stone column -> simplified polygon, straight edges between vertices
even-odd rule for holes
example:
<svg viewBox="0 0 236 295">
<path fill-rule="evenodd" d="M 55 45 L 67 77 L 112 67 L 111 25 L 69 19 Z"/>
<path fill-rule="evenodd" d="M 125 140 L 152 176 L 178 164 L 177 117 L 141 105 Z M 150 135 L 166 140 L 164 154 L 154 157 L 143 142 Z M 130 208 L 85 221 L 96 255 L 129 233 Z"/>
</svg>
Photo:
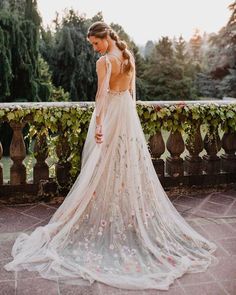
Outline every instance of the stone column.
<svg viewBox="0 0 236 295">
<path fill-rule="evenodd" d="M 149 145 L 150 147 L 153 164 L 155 168 L 158 177 L 164 177 L 164 160 L 159 158 L 162 157 L 160 156 L 164 153 L 165 149 L 165 144 L 162 135 L 161 131 L 158 131 L 155 135 L 151 136 L 149 140 Z"/>
<path fill-rule="evenodd" d="M 225 152 L 221 157 L 222 165 L 222 170 L 226 172 L 236 173 L 236 154 L 235 156 L 236 149 L 236 132 L 231 132 L 233 133 L 224 133 L 223 137 L 222 138 L 222 146 Z"/>
<path fill-rule="evenodd" d="M 47 159 L 48 155 L 48 148 L 46 135 L 38 133 L 34 147 L 34 149 L 35 157 L 37 161 L 34 166 L 33 171 L 33 180 L 36 184 L 40 182 L 40 180 L 45 180 L 49 179 L 49 169 L 48 164 L 44 161 Z"/>
<path fill-rule="evenodd" d="M 3 165 L 4 164 L 0 163 L 0 185 L 3 185 Z M 3 154 L 3 150 L 1 142 L 0 143 L 0 161 L 1 159 Z"/>
<path fill-rule="evenodd" d="M 204 147 L 207 153 L 208 154 L 203 156 L 204 166 L 204 170 L 206 174 L 216 174 L 220 173 L 221 164 L 220 159 L 217 155 L 217 154 L 221 148 L 221 141 L 218 132 L 218 130 L 211 130 L 205 135 L 204 142 Z"/>
<path fill-rule="evenodd" d="M 25 184 L 26 182 L 26 168 L 24 164 L 22 163 L 26 156 L 26 151 L 25 144 L 23 138 L 22 130 L 25 125 L 25 123 L 19 122 L 10 122 L 10 125 L 13 130 L 13 135 L 10 147 L 10 156 L 13 162 L 12 166 L 10 168 L 10 184 L 13 185 Z"/>
<path fill-rule="evenodd" d="M 167 141 L 167 148 L 171 155 L 167 157 L 166 162 L 166 171 L 170 176 L 174 177 L 183 176 L 184 173 L 183 160 L 180 156 L 183 152 L 185 148 L 183 139 L 181 133 L 178 131 L 171 131 L 171 132 Z"/>
<path fill-rule="evenodd" d="M 200 130 L 200 124 L 196 125 L 198 126 L 192 128 L 193 134 L 188 136 L 186 146 L 186 148 L 190 154 L 185 157 L 185 171 L 187 175 L 197 175 L 202 174 L 203 170 L 203 163 L 202 159 L 199 155 L 199 154 L 203 149 L 203 142 Z"/>
<path fill-rule="evenodd" d="M 56 177 L 59 184 L 59 185 L 63 187 L 68 185 L 70 181 L 70 175 L 71 163 L 67 160 L 70 155 L 71 151 L 67 138 L 63 135 L 59 135 L 59 139 L 57 143 L 56 149 L 56 153 L 59 159 L 55 166 Z"/>
</svg>

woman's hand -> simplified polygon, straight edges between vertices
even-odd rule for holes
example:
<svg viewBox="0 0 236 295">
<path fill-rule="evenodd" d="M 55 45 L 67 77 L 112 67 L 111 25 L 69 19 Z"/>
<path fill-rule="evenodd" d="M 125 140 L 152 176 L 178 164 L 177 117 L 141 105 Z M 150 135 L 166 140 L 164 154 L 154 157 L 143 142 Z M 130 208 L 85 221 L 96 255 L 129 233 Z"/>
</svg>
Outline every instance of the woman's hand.
<svg viewBox="0 0 236 295">
<path fill-rule="evenodd" d="M 96 143 L 100 144 L 101 143 L 103 142 L 103 136 L 102 129 L 102 125 L 96 125 L 95 130 L 95 137 Z"/>
</svg>

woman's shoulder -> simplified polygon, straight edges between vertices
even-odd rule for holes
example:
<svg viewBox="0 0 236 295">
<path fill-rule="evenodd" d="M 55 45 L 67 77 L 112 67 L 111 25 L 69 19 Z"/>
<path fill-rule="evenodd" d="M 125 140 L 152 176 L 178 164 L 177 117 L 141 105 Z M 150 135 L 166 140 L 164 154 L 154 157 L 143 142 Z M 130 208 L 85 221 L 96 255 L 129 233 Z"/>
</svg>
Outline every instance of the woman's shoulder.
<svg viewBox="0 0 236 295">
<path fill-rule="evenodd" d="M 96 62 L 96 63 L 98 66 L 103 65 L 105 65 L 106 61 L 106 56 L 104 55 L 100 57 Z"/>
<path fill-rule="evenodd" d="M 108 64 L 107 58 L 106 55 L 104 55 L 100 57 L 96 62 L 96 68 L 97 72 L 99 71 L 103 71 L 107 68 Z"/>
</svg>

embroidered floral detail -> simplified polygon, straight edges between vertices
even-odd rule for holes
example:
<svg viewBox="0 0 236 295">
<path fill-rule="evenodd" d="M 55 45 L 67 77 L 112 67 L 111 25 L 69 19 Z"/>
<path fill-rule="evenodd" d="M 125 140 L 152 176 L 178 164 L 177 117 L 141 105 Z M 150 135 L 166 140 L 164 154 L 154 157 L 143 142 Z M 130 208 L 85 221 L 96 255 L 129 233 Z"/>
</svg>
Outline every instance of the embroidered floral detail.
<svg viewBox="0 0 236 295">
<path fill-rule="evenodd" d="M 101 220 L 101 226 L 104 227 L 106 226 L 107 222 L 105 220 Z"/>
<path fill-rule="evenodd" d="M 122 234 L 122 239 L 125 240 L 126 240 L 126 235 L 124 234 Z"/>
<path fill-rule="evenodd" d="M 176 263 L 174 259 L 172 258 L 174 257 L 168 256 L 167 259 L 170 264 L 172 264 L 172 266 L 176 266 Z"/>
<path fill-rule="evenodd" d="M 149 218 L 151 216 L 149 212 L 145 212 L 145 216 Z"/>
</svg>

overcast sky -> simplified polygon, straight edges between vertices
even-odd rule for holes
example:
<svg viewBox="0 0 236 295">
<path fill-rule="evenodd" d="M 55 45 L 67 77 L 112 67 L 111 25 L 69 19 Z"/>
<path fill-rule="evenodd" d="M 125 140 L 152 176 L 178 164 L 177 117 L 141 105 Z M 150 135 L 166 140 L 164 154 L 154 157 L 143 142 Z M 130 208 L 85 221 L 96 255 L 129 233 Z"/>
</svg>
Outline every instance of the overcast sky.
<svg viewBox="0 0 236 295">
<path fill-rule="evenodd" d="M 182 35 L 186 41 L 192 36 L 197 27 L 201 33 L 205 32 L 209 33 L 214 32 L 218 32 L 220 28 L 226 24 L 231 14 L 227 6 L 234 1 L 232 0 L 171 0 L 167 1 L 159 0 L 94 0 L 38 0 L 38 6 L 45 25 L 50 23 L 55 17 L 55 11 L 60 13 L 66 8 L 73 8 L 81 14 L 85 14 L 89 18 L 95 15 L 97 12 L 102 11 L 105 22 L 109 23 L 114 22 L 120 24 L 133 40 L 139 45 L 143 45 L 149 40 L 157 41 L 162 36 L 177 37 Z"/>
</svg>

